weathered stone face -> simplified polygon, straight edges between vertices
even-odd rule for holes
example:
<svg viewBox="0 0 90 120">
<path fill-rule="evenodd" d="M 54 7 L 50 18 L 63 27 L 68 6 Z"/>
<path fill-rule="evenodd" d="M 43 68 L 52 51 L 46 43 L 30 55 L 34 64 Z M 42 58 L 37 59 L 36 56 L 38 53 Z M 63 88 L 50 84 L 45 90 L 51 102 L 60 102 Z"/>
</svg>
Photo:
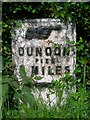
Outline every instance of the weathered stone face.
<svg viewBox="0 0 90 120">
<path fill-rule="evenodd" d="M 70 71 L 70 73 L 72 76 L 75 68 L 76 56 L 74 44 L 72 44 L 73 40 L 75 43 L 76 39 L 76 35 L 75 26 L 71 23 L 65 24 L 58 19 L 35 19 L 31 20 L 22 22 L 22 28 L 15 28 L 15 33 L 13 37 L 12 44 L 12 51 L 13 55 L 12 55 L 14 62 L 16 66 L 15 73 L 16 74 L 18 78 L 20 78 L 19 71 L 19 67 L 24 64 L 27 75 L 30 76 L 33 74 L 38 75 L 36 76 L 41 76 L 44 78 L 37 82 L 51 82 L 52 80 L 56 80 L 62 77 L 62 76 L 65 72 Z"/>
</svg>

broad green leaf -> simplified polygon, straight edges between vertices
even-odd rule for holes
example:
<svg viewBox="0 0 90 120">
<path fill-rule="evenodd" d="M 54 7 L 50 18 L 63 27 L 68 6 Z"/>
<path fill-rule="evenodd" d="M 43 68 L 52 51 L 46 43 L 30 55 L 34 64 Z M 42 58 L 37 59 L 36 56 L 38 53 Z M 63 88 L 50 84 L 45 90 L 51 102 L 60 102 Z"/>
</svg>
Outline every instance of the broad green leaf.
<svg viewBox="0 0 90 120">
<path fill-rule="evenodd" d="M 30 88 L 26 86 L 24 86 L 22 90 L 22 93 L 26 94 L 30 94 L 32 92 Z"/>
<path fill-rule="evenodd" d="M 35 76 L 34 79 L 36 80 L 40 80 L 44 77 L 39 76 Z"/>
<path fill-rule="evenodd" d="M 7 76 L 2 79 L 2 83 L 9 83 L 13 80 Z"/>
<path fill-rule="evenodd" d="M 13 74 L 11 77 L 12 80 L 17 81 L 18 81 L 18 80 L 17 76 Z"/>
<path fill-rule="evenodd" d="M 30 105 L 33 105 L 35 103 L 35 99 L 33 94 L 29 93 L 31 94 L 24 94 L 24 101 L 30 103 Z"/>
<path fill-rule="evenodd" d="M 26 76 L 25 68 L 22 64 L 22 66 L 20 66 L 19 72 L 22 78 Z"/>
<path fill-rule="evenodd" d="M 30 77 L 29 76 L 25 76 L 27 77 L 23 78 L 23 82 L 24 84 L 27 83 L 32 84 L 32 81 Z"/>
<path fill-rule="evenodd" d="M 14 97 L 16 99 L 22 98 L 21 97 L 21 95 L 19 95 L 20 93 L 15 92 Z"/>
<path fill-rule="evenodd" d="M 7 95 L 8 91 L 8 86 L 9 88 L 8 84 L 3 84 L 2 87 L 2 96 L 5 97 Z"/>
<path fill-rule="evenodd" d="M 9 88 L 8 84 L 3 84 L 2 87 L 2 93 L 3 101 L 2 102 L 4 103 L 6 99 L 8 94 L 8 90 Z"/>
<path fill-rule="evenodd" d="M 15 81 L 14 81 L 10 83 L 14 88 L 19 88 L 19 84 Z"/>
</svg>

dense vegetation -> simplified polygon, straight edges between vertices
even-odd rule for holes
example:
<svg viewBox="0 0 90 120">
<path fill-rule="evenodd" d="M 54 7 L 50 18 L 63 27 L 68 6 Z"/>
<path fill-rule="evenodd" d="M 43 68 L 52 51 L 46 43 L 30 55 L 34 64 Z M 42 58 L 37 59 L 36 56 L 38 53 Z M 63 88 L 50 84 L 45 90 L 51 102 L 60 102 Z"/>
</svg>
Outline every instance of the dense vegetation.
<svg viewBox="0 0 90 120">
<path fill-rule="evenodd" d="M 2 84 L 3 91 L 2 98 L 3 98 L 2 102 L 2 106 L 3 118 L 32 118 L 30 117 L 39 118 L 44 117 L 51 118 L 89 118 L 90 110 L 89 112 L 90 103 L 89 105 L 90 99 L 89 91 L 90 83 L 90 66 L 89 68 L 90 62 L 90 40 L 89 42 L 90 36 L 90 2 L 86 3 L 74 3 L 65 2 L 67 3 L 62 3 L 56 2 L 58 3 L 49 2 L 43 3 L 45 2 L 31 3 L 23 3 L 25 2 L 19 3 L 14 2 L 12 3 L 3 3 L 2 6 L 2 22 L 3 20 L 2 27 L 3 27 L 2 32 L 3 30 L 2 37 L 2 54 L 3 61 Z M 20 73 L 23 79 L 22 83 L 21 88 L 16 77 L 13 73 L 14 71 L 14 67 L 15 67 L 12 61 L 11 43 L 13 26 L 15 25 L 15 20 L 19 20 L 31 19 L 38 18 L 59 18 L 65 22 L 74 22 L 76 23 L 77 31 L 77 41 L 76 45 L 77 53 L 77 61 L 75 73 L 76 75 L 76 79 L 71 77 L 69 74 L 66 74 L 66 77 L 62 78 L 63 79 L 59 81 L 64 81 L 68 83 L 67 86 L 67 91 L 68 89 L 68 85 L 72 87 L 73 83 L 77 85 L 77 92 L 75 93 L 68 93 L 69 95 L 66 104 L 62 107 L 57 103 L 57 106 L 56 106 L 52 107 L 51 106 L 49 110 L 42 100 L 35 100 L 34 97 L 31 92 L 32 89 L 27 86 L 30 85 L 32 86 L 32 79 L 27 77 L 23 68 L 20 69 Z M 64 85 L 64 83 L 61 87 L 61 82 L 54 82 L 57 91 L 62 87 L 63 89 Z M 60 101 L 61 99 L 61 90 L 60 92 L 56 92 L 59 98 Z M 18 103 L 19 99 L 24 99 L 22 104 Z M 75 81 L 75 83 L 74 83 L 70 81 Z M 57 107 L 58 105 L 59 110 Z M 42 106 L 43 103 L 43 108 Z"/>
</svg>

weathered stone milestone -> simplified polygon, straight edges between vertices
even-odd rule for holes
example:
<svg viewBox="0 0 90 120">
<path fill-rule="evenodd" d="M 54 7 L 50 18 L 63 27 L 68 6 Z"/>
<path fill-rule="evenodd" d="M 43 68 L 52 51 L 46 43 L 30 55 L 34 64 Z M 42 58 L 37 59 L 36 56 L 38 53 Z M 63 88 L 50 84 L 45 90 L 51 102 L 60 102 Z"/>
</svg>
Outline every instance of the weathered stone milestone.
<svg viewBox="0 0 90 120">
<path fill-rule="evenodd" d="M 41 76 L 42 78 L 41 80 L 37 81 L 38 85 L 40 83 L 45 83 L 45 82 L 49 84 L 53 80 L 60 80 L 60 79 L 66 72 L 70 72 L 71 75 L 75 75 L 74 74 L 76 59 L 76 52 L 75 48 L 76 38 L 76 31 L 75 26 L 73 23 L 69 23 L 65 24 L 64 22 L 59 19 L 32 19 L 30 20 L 26 20 L 21 22 L 22 26 L 21 28 L 18 28 L 18 26 L 15 27 L 13 36 L 12 45 L 12 57 L 16 67 L 14 72 L 18 78 L 18 80 L 20 79 L 21 81 L 21 77 L 19 73 L 19 69 L 21 65 L 24 65 L 25 67 L 26 74 L 31 77 L 34 73 L 35 76 Z M 41 92 L 37 89 L 35 88 L 34 92 L 35 97 L 38 97 L 39 95 L 38 93 L 42 94 L 43 99 L 47 99 L 45 100 L 48 101 L 47 97 L 47 93 L 49 93 L 49 91 L 46 87 L 42 88 Z M 54 104 L 56 101 L 55 96 L 57 95 L 55 93 L 50 95 L 50 99 Z M 36 89 L 36 93 L 35 91 Z"/>
<path fill-rule="evenodd" d="M 24 64 L 27 75 L 30 76 L 33 74 L 41 76 L 40 75 L 44 78 L 39 82 L 51 82 L 53 77 L 53 79 L 59 79 L 66 71 L 70 71 L 70 75 L 71 73 L 72 75 L 75 68 L 76 56 L 75 52 L 75 48 L 74 44 L 72 45 L 73 40 L 75 44 L 76 38 L 75 28 L 74 24 L 70 23 L 65 24 L 58 19 L 34 19 L 32 20 L 27 20 L 23 22 L 22 23 L 22 27 L 20 28 L 16 27 L 15 29 L 15 33 L 12 42 L 12 50 L 14 63 L 16 64 L 15 74 L 19 77 L 19 69 L 22 64 L 23 66 Z"/>
</svg>

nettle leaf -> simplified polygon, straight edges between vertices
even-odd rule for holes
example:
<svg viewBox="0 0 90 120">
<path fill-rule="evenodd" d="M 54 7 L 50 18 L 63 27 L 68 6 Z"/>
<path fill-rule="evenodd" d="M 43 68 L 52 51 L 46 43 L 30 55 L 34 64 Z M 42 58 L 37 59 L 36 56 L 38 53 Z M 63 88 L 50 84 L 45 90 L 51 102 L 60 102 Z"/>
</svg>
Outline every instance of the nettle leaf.
<svg viewBox="0 0 90 120">
<path fill-rule="evenodd" d="M 8 84 L 3 84 L 2 87 L 2 96 L 6 96 L 8 92 L 8 86 L 9 88 Z"/>
<path fill-rule="evenodd" d="M 8 84 L 3 84 L 2 87 L 2 91 L 3 103 L 6 99 L 8 94 L 9 87 Z"/>
<path fill-rule="evenodd" d="M 23 80 L 24 85 L 25 84 L 30 83 L 28 84 L 32 84 L 32 79 L 28 76 L 26 76 Z"/>
<path fill-rule="evenodd" d="M 16 92 L 15 91 L 14 98 L 16 99 L 20 99 L 21 97 L 20 93 Z"/>
<path fill-rule="evenodd" d="M 26 94 L 30 94 L 32 92 L 30 88 L 26 86 L 25 85 L 22 89 L 22 93 Z"/>
<path fill-rule="evenodd" d="M 5 77 L 3 77 L 2 82 L 3 83 L 9 83 L 13 80 L 7 76 Z"/>
<path fill-rule="evenodd" d="M 35 76 L 34 79 L 36 80 L 40 80 L 44 77 L 39 76 Z"/>
<path fill-rule="evenodd" d="M 30 88 L 26 86 L 24 86 L 22 90 L 23 100 L 25 102 L 27 102 L 32 105 L 35 103 L 35 99 L 33 94 L 30 92 L 32 92 Z"/>
<path fill-rule="evenodd" d="M 24 101 L 27 102 L 32 105 L 35 103 L 35 99 L 33 94 L 29 93 L 31 94 L 25 94 L 24 97 Z"/>
<path fill-rule="evenodd" d="M 20 67 L 19 72 L 21 76 L 21 77 L 25 77 L 26 75 L 25 67 L 23 65 L 21 66 Z"/>
<path fill-rule="evenodd" d="M 17 76 L 13 74 L 11 77 L 14 81 L 18 81 L 18 80 Z"/>
<path fill-rule="evenodd" d="M 14 81 L 10 83 L 14 88 L 19 88 L 19 84 L 15 81 Z"/>
</svg>

